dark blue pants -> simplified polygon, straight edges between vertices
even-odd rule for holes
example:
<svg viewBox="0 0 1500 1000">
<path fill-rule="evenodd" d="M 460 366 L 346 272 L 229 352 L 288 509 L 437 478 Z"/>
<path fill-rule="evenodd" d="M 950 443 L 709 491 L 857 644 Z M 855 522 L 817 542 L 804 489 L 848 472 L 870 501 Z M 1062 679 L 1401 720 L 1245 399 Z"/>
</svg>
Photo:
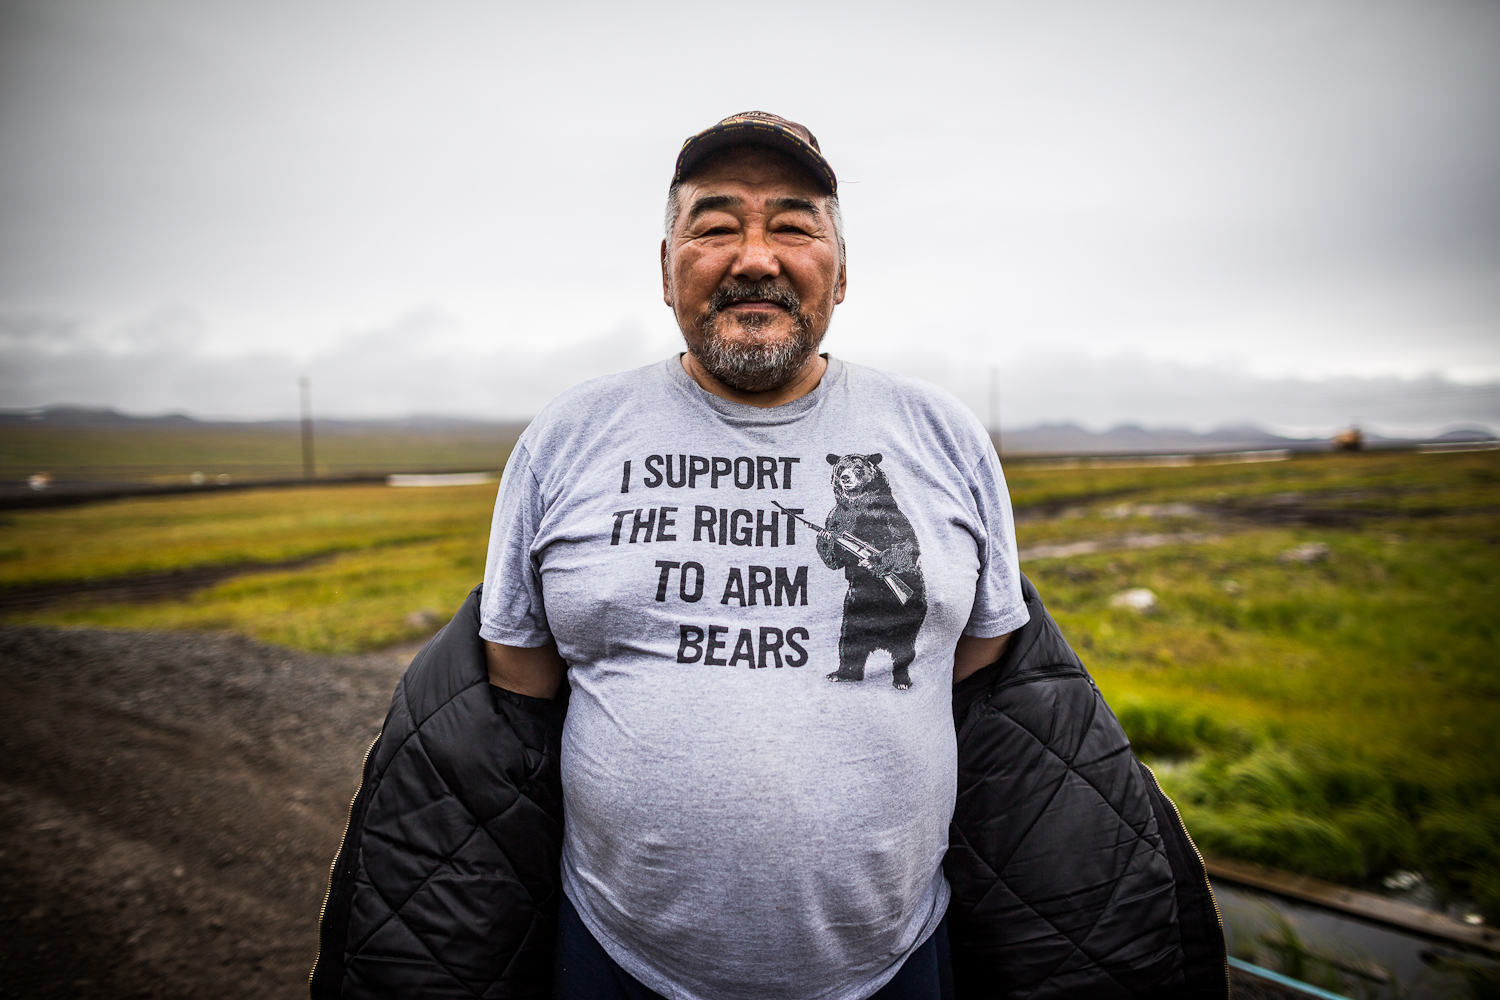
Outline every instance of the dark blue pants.
<svg viewBox="0 0 1500 1000">
<path fill-rule="evenodd" d="M 647 988 L 613 961 L 585 926 L 573 905 L 564 894 L 561 899 L 555 965 L 554 1000 L 664 1000 L 661 996 Z M 911 954 L 893 979 L 873 995 L 869 1000 L 953 1000 L 953 980 L 946 921 L 945 917 L 930 938 Z"/>
</svg>

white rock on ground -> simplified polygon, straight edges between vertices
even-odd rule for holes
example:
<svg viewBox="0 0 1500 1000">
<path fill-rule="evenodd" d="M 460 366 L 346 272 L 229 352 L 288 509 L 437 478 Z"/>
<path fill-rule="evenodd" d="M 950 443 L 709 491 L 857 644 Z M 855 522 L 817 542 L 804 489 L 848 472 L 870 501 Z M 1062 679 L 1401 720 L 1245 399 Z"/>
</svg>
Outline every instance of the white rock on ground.
<svg viewBox="0 0 1500 1000">
<path fill-rule="evenodd" d="M 1143 612 L 1154 608 L 1157 602 L 1156 596 L 1151 590 L 1143 588 L 1135 588 L 1113 595 L 1109 600 L 1109 606 L 1114 607 L 1121 607 Z"/>
<path fill-rule="evenodd" d="M 1288 563 L 1294 562 L 1308 564 L 1328 559 L 1331 553 L 1328 544 L 1321 542 L 1311 542 L 1302 544 L 1281 553 L 1278 558 L 1281 562 Z"/>
</svg>

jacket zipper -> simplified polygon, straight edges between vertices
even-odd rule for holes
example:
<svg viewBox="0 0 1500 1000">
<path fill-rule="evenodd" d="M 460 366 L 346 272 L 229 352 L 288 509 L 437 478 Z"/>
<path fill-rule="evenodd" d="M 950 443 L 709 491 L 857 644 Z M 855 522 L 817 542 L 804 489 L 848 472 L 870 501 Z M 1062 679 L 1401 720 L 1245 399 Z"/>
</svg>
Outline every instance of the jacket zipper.
<svg viewBox="0 0 1500 1000">
<path fill-rule="evenodd" d="M 359 782 L 351 799 L 344 829 L 341 835 L 339 846 L 331 863 L 328 885 L 320 909 L 318 923 L 320 945 L 314 964 L 309 973 L 308 983 L 310 987 L 316 975 L 322 956 L 321 931 L 331 897 L 333 878 L 342 853 L 342 848 L 352 822 L 352 812 L 363 786 L 363 781 L 371 754 L 379 740 L 381 735 L 377 735 L 365 752 L 359 774 Z"/>
<path fill-rule="evenodd" d="M 1203 877 L 1217 920 L 1221 938 L 1223 938 L 1224 926 L 1222 915 L 1207 872 L 1206 860 L 1197 847 L 1173 799 L 1162 789 L 1153 769 L 1142 760 L 1141 765 L 1147 770 L 1162 797 L 1170 804 L 1183 831 L 1199 862 Z M 1224 967 L 1224 974 L 1226 989 L 1226 997 L 1230 996 L 1232 990 L 1229 965 L 1226 960 Z"/>
<path fill-rule="evenodd" d="M 1011 678 L 996 684 L 992 689 L 993 694 L 1013 687 L 1055 678 L 1073 676 L 1082 676 L 1084 672 L 1069 664 L 1026 673 L 1020 676 Z"/>
</svg>

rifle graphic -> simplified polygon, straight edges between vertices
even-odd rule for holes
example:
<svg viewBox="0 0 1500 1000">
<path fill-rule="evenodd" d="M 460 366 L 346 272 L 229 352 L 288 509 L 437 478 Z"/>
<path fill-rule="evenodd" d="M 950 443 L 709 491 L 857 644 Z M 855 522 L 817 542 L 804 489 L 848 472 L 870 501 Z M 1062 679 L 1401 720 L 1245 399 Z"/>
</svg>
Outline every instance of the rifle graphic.
<svg viewBox="0 0 1500 1000">
<path fill-rule="evenodd" d="M 799 521 L 816 531 L 820 535 L 827 535 L 835 543 L 857 556 L 862 567 L 871 570 L 869 560 L 882 554 L 883 551 L 847 532 L 836 532 L 808 520 L 792 512 L 778 502 L 772 500 L 772 504 L 789 517 Z M 914 591 L 894 573 L 881 574 L 881 578 L 892 591 L 903 606 L 914 596 Z"/>
</svg>

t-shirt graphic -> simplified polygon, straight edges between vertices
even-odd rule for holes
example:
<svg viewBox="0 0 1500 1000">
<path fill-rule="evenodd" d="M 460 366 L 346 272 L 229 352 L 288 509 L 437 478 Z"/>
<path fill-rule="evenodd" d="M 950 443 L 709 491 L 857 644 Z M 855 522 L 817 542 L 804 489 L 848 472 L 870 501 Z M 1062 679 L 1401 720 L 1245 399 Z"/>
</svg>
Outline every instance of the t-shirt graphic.
<svg viewBox="0 0 1500 1000">
<path fill-rule="evenodd" d="M 920 551 L 915 531 L 897 503 L 881 465 L 881 453 L 827 455 L 836 502 L 816 540 L 817 551 L 829 569 L 843 569 L 848 583 L 839 642 L 839 668 L 826 676 L 832 681 L 862 681 L 868 656 L 877 650 L 885 649 L 892 658 L 892 684 L 901 691 L 912 688 L 909 668 L 916 656 L 916 639 L 927 612 L 926 594 L 920 564 Z"/>
</svg>

